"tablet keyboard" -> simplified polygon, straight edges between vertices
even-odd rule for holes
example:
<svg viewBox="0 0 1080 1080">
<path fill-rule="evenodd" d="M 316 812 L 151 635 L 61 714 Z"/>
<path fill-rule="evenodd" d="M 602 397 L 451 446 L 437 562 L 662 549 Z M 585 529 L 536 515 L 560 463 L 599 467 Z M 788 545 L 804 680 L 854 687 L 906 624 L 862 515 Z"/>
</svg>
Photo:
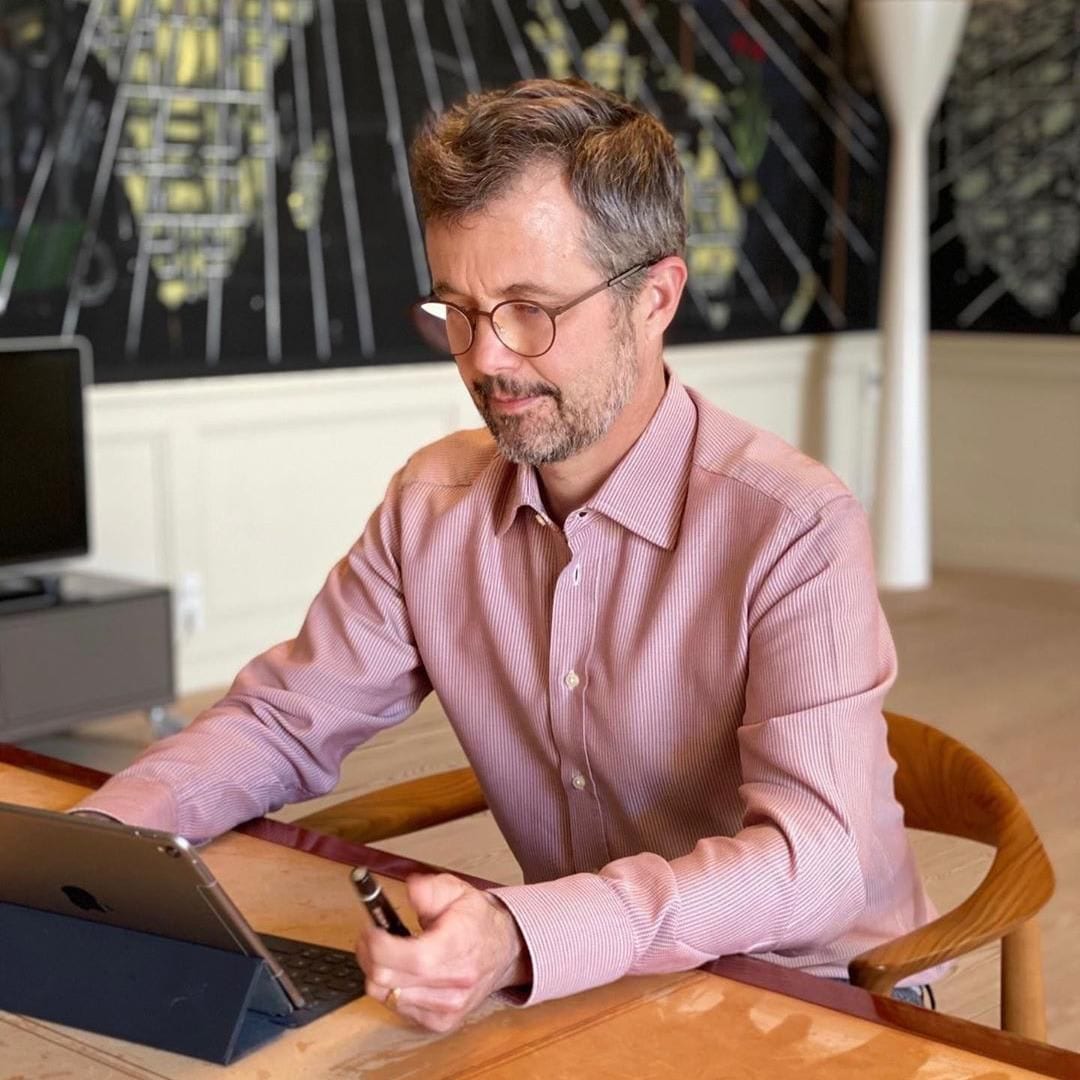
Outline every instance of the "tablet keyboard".
<svg viewBox="0 0 1080 1080">
<path fill-rule="evenodd" d="M 259 934 L 262 940 L 281 965 L 308 1003 L 304 1008 L 296 1010 L 281 1021 L 289 1026 L 301 1026 L 361 996 L 364 992 L 364 975 L 358 966 L 355 954 L 349 951 L 312 944 L 268 934 Z"/>
</svg>

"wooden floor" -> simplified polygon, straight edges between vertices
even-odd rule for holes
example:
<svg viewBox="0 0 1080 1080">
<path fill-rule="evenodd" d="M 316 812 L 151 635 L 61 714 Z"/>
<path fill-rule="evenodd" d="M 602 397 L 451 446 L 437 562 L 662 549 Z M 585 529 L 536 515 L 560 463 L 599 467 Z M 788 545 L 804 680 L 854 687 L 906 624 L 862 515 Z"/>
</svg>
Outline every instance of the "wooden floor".
<svg viewBox="0 0 1080 1080">
<path fill-rule="evenodd" d="M 1080 784 L 1080 585 L 942 571 L 930 591 L 884 597 L 900 656 L 900 675 L 888 707 L 920 717 L 965 741 L 994 764 L 1021 796 L 1041 833 L 1055 868 L 1059 888 L 1042 918 L 1050 1039 L 1056 1044 L 1080 1051 L 1080 836 L 1075 785 Z M 339 787 L 331 797 L 283 810 L 277 817 L 291 819 L 352 794 L 464 763 L 464 758 L 435 701 L 430 697 L 416 716 L 348 757 Z M 487 814 L 384 844 L 389 849 L 499 881 L 521 880 L 518 868 Z M 108 770 L 122 768 L 149 739 L 145 721 L 135 715 L 85 725 L 74 734 L 36 740 L 23 745 Z M 942 910 L 952 906 L 973 889 L 990 862 L 986 848 L 916 833 L 912 837 L 932 895 Z M 938 1004 L 942 1010 L 995 1026 L 998 995 L 996 945 L 963 960 L 956 973 L 938 987 Z M 218 694 L 196 694 L 178 704 L 178 712 L 189 718 Z"/>
</svg>

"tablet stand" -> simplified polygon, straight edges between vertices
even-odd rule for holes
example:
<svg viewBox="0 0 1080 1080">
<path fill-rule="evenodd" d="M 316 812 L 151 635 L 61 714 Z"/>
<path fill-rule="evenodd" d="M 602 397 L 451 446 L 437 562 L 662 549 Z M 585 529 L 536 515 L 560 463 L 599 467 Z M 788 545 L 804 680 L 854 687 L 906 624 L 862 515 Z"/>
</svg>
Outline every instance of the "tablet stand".
<svg viewBox="0 0 1080 1080">
<path fill-rule="evenodd" d="M 0 902 L 0 1009 L 52 1021 L 225 1065 L 285 1030 L 269 1016 L 251 1011 L 254 1001 L 276 1003 L 285 1014 L 290 1004 L 264 962 L 257 958 L 41 910 Z"/>
</svg>

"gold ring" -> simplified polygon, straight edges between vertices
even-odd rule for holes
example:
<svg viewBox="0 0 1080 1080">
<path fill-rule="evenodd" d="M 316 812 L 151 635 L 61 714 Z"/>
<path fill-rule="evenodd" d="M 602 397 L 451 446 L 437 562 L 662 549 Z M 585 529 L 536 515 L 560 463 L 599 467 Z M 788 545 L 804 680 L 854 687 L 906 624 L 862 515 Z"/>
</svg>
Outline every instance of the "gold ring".
<svg viewBox="0 0 1080 1080">
<path fill-rule="evenodd" d="M 386 997 L 384 1003 L 388 1008 L 395 1011 L 397 1010 L 398 1002 L 401 992 L 401 988 L 397 987 L 391 988 Z"/>
</svg>

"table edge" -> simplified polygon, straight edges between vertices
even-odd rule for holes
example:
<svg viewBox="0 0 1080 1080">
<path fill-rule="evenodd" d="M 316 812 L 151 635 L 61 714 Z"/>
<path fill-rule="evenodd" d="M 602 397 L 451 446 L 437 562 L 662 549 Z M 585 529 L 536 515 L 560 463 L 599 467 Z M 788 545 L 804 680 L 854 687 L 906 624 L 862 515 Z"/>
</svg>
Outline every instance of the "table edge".
<svg viewBox="0 0 1080 1080">
<path fill-rule="evenodd" d="M 879 995 L 840 982 L 824 979 L 746 955 L 724 957 L 701 966 L 700 970 L 912 1034 L 996 1061 L 1060 1080 L 1071 1080 L 1080 1075 L 1080 1054 Z M 239 825 L 236 831 L 270 843 L 349 865 L 365 864 L 374 872 L 399 880 L 418 872 L 438 872 L 444 869 L 295 825 L 262 817 Z M 0 762 L 95 789 L 109 779 L 108 773 L 0 742 Z M 492 888 L 496 883 L 454 871 L 456 876 L 480 888 Z"/>
</svg>

